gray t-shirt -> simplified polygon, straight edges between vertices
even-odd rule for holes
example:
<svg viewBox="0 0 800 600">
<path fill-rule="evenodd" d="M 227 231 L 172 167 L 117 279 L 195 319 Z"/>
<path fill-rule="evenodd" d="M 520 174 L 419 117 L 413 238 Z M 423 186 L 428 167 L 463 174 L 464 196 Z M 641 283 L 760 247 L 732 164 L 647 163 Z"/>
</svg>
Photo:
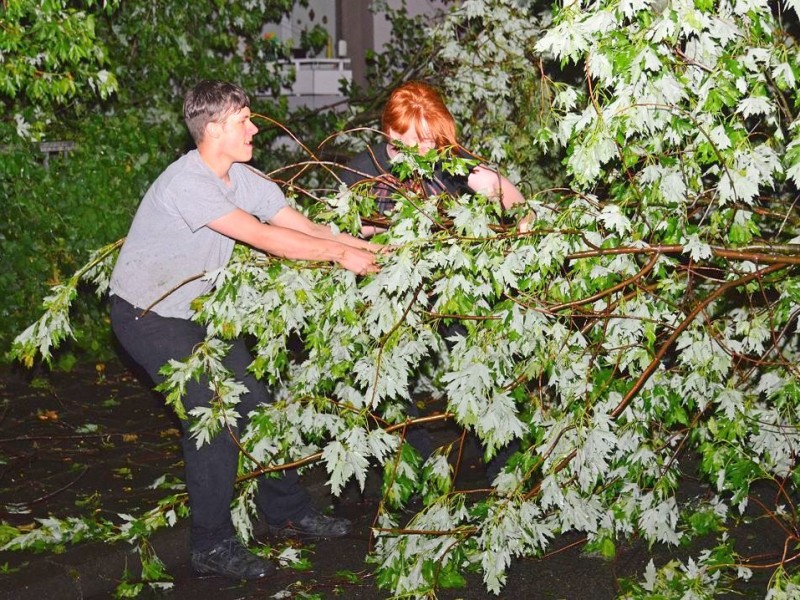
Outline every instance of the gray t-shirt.
<svg viewBox="0 0 800 600">
<path fill-rule="evenodd" d="M 110 292 L 140 308 L 146 308 L 162 316 L 189 319 L 193 313 L 189 305 L 195 298 L 210 291 L 213 284 L 196 277 L 224 266 L 230 259 L 235 241 L 218 233 L 205 225 L 239 208 L 266 222 L 277 214 L 286 204 L 285 197 L 277 185 L 246 165 L 234 163 L 228 173 L 232 184 L 228 187 L 202 160 L 196 149 L 173 162 L 153 183 L 141 202 L 112 274 Z"/>
</svg>

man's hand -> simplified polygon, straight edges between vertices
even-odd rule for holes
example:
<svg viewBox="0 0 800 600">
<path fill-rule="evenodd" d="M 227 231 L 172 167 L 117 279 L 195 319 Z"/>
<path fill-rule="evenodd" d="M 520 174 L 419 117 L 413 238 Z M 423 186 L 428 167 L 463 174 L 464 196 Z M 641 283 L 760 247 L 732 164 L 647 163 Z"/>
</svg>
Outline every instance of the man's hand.
<svg viewBox="0 0 800 600">
<path fill-rule="evenodd" d="M 267 224 L 262 223 L 252 215 L 238 208 L 223 216 L 209 223 L 208 227 L 222 234 L 273 255 L 295 260 L 332 261 L 357 274 L 377 273 L 379 268 L 375 261 L 375 254 L 381 251 L 383 246 L 355 238 L 344 233 L 334 235 L 330 227 L 314 224 L 298 211 L 286 206 Z"/>
<path fill-rule="evenodd" d="M 375 254 L 368 251 L 348 246 L 344 246 L 344 250 L 341 258 L 335 261 L 344 268 L 358 275 L 362 275 L 379 272 L 380 268 L 375 261 Z"/>
</svg>

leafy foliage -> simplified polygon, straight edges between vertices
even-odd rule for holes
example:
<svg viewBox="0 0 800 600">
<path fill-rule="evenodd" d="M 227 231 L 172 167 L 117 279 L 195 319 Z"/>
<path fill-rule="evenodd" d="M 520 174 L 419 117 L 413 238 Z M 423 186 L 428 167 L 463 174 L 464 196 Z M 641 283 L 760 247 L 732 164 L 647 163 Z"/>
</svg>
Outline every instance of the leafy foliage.
<svg viewBox="0 0 800 600">
<path fill-rule="evenodd" d="M 514 557 L 542 555 L 561 532 L 580 531 L 604 556 L 613 556 L 617 542 L 639 536 L 650 544 L 674 545 L 708 534 L 719 538 L 696 558 L 648 566 L 641 582 L 624 582 L 626 598 L 719 596 L 761 564 L 740 556 L 725 535 L 725 525 L 744 513 L 755 481 L 773 481 L 779 504 L 793 505 L 798 483 L 798 319 L 800 303 L 797 188 L 800 170 L 799 53 L 779 10 L 757 2 L 664 2 L 616 0 L 571 4 L 539 18 L 523 2 L 465 0 L 433 32 L 464 133 L 484 138 L 493 159 L 507 161 L 512 173 L 540 173 L 538 146 L 564 168 L 558 188 L 535 176 L 526 203 L 505 216 L 486 197 L 419 196 L 413 181 L 435 161 L 456 161 L 452 156 L 407 155 L 384 241 L 393 247 L 379 274 L 363 279 L 326 265 L 283 261 L 239 247 L 231 264 L 212 275 L 217 289 L 202 302 L 197 318 L 208 326 L 209 338 L 187 362 L 168 365 L 165 391 L 179 402 L 182 381 L 202 365 L 214 383 L 220 402 L 196 420 L 197 439 L 211 435 L 235 406 L 240 390 L 218 363 L 226 338 L 247 333 L 255 339 L 254 373 L 278 388 L 278 401 L 259 410 L 243 440 L 242 491 L 233 514 L 243 536 L 249 535 L 254 473 L 276 472 L 286 465 L 323 465 L 335 493 L 350 479 L 363 486 L 371 464 L 383 468 L 384 499 L 376 517 L 374 554 L 379 583 L 397 595 L 422 596 L 461 582 L 464 568 L 480 568 L 487 590 L 499 595 Z M 456 445 L 448 442 L 424 460 L 405 438 L 408 430 L 432 419 L 448 420 L 479 438 L 488 460 L 502 448 L 515 450 L 488 493 L 456 487 Z M 357 230 L 368 199 L 363 190 L 338 190 L 307 210 L 330 216 L 341 229 Z M 792 597 L 798 586 L 792 533 L 783 560 L 769 584 L 767 597 Z M 676 493 L 692 456 L 697 456 L 708 496 L 683 507 Z M 414 418 L 408 409 L 418 391 L 446 398 L 442 414 Z M 14 350 L 24 361 L 42 345 L 21 338 Z M 796 532 L 795 514 L 777 507 L 773 515 Z M 409 519 L 402 511 L 416 493 L 424 506 Z M 520 219 L 533 211 L 537 221 L 520 228 Z M 292 339 L 302 340 L 303 352 L 292 351 Z"/>
<path fill-rule="evenodd" d="M 74 2 L 59 0 L 44 3 L 27 0 L 10 0 L 5 2 L 0 20 L 0 28 L 3 32 L 0 47 L 3 68 L 0 72 L 0 93 L 6 107 L 10 109 L 20 137 L 39 137 L 43 135 L 45 126 L 52 122 L 54 110 L 71 102 L 86 102 L 96 98 L 106 99 L 117 90 L 117 78 L 107 69 L 108 63 L 107 48 L 97 31 L 96 23 L 97 11 L 113 12 L 119 5 L 119 0 L 85 0 Z"/>
<path fill-rule="evenodd" d="M 147 186 L 167 164 L 188 148 L 189 140 L 179 117 L 183 91 L 201 77 L 219 77 L 236 81 L 249 90 L 264 92 L 253 108 L 283 120 L 287 109 L 279 102 L 266 100 L 272 92 L 280 89 L 289 75 L 274 67 L 285 51 L 260 35 L 265 20 L 278 18 L 292 7 L 293 1 L 199 2 L 189 10 L 179 2 L 123 3 L 113 0 L 50 1 L 8 0 L 0 16 L 0 98 L 5 108 L 0 119 L 0 191 L 5 199 L 6 217 L 0 225 L 4 262 L 0 282 L 5 290 L 0 306 L 4 326 L 0 331 L 0 346 L 5 354 L 15 334 L 34 318 L 48 286 L 64 282 L 93 251 L 122 237 Z M 73 347 L 101 358 L 112 352 L 104 306 L 82 293 L 76 297 L 77 338 Z M 67 142 L 64 152 L 45 152 L 40 142 Z M 272 152 L 258 157 L 266 168 L 284 163 Z M 57 360 L 66 367 L 75 357 L 63 351 Z M 261 135 L 266 144 L 281 132 L 275 128 Z"/>
</svg>

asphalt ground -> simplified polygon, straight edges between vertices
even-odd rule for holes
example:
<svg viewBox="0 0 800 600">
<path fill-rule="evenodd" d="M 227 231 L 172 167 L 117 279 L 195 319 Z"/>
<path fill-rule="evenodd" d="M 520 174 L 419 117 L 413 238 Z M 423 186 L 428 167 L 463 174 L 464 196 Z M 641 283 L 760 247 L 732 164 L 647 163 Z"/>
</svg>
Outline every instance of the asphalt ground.
<svg viewBox="0 0 800 600">
<path fill-rule="evenodd" d="M 102 365 L 82 365 L 69 372 L 0 370 L 0 520 L 16 527 L 31 526 L 37 518 L 87 516 L 115 519 L 117 513 L 141 514 L 167 493 L 149 487 L 160 475 L 182 477 L 177 422 L 157 395 L 121 364 L 114 362 Z M 257 522 L 256 541 L 281 551 L 288 544 L 296 548 L 304 559 L 302 569 L 282 566 L 276 575 L 256 582 L 234 582 L 218 577 L 198 578 L 191 575 L 188 550 L 188 523 L 184 520 L 151 536 L 151 547 L 173 579 L 173 588 L 167 592 L 145 589 L 138 598 L 173 598 L 177 599 L 312 598 L 383 599 L 392 595 L 377 586 L 371 566 L 364 562 L 371 544 L 370 531 L 377 509 L 379 476 L 371 477 L 364 494 L 352 486 L 338 499 L 329 495 L 322 469 L 313 469 L 303 477 L 318 506 L 354 520 L 354 531 L 348 538 L 304 543 L 271 539 Z M 18 600 L 112 598 L 126 570 L 134 581 L 142 570 L 138 555 L 129 543 L 108 544 L 94 542 L 64 545 L 48 552 L 0 552 L 0 597 Z M 581 535 L 565 535 L 556 539 L 547 557 L 514 560 L 500 598 L 529 599 L 605 600 L 617 597 L 619 577 L 640 577 L 651 556 L 659 566 L 675 554 L 690 555 L 693 548 L 649 548 L 642 542 L 620 545 L 613 561 L 584 553 Z M 787 536 L 771 519 L 754 519 L 752 525 L 735 530 L 743 552 L 765 559 L 779 556 Z M 484 588 L 479 575 L 468 574 L 466 587 L 436 592 L 440 600 L 496 598 Z M 769 572 L 765 571 L 731 594 L 730 598 L 761 598 Z M 465 478 L 481 478 L 480 461 L 468 455 Z M 704 493 L 699 487 L 690 493 Z"/>
</svg>

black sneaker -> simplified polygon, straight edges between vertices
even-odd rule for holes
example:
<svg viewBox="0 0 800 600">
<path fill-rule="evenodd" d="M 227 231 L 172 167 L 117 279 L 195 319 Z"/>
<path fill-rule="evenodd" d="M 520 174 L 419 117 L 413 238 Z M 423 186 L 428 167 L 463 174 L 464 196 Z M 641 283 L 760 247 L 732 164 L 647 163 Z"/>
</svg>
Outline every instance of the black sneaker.
<svg viewBox="0 0 800 600">
<path fill-rule="evenodd" d="M 211 549 L 203 552 L 191 552 L 191 565 L 195 574 L 200 576 L 211 575 L 216 575 L 238 580 L 252 580 L 259 579 L 272 574 L 276 571 L 275 565 L 268 561 L 257 556 L 248 550 L 235 536 L 224 540 Z"/>
<path fill-rule="evenodd" d="M 348 535 L 352 529 L 352 522 L 347 519 L 326 516 L 314 510 L 310 512 L 305 516 L 299 519 L 289 521 L 281 526 L 269 526 L 269 531 L 272 535 L 282 537 L 309 538 L 338 538 Z"/>
</svg>

